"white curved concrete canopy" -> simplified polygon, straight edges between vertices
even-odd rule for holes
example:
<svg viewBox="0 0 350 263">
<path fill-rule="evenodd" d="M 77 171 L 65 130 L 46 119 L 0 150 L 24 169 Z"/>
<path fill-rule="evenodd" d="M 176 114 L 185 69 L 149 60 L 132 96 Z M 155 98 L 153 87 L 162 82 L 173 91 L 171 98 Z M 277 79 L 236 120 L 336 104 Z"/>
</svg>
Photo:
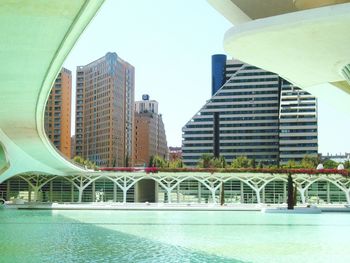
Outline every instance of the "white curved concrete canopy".
<svg viewBox="0 0 350 263">
<path fill-rule="evenodd" d="M 284 78 L 310 92 L 320 98 L 324 98 L 329 101 L 335 106 L 350 111 L 350 96 L 343 96 L 350 92 L 350 86 L 346 81 L 341 71 L 350 61 L 350 37 L 349 33 L 350 17 L 350 4 L 346 3 L 299 11 L 290 11 L 286 10 L 286 14 L 278 15 L 255 20 L 239 21 L 238 25 L 230 29 L 225 35 L 224 44 L 225 50 L 234 57 L 245 62 L 279 74 Z M 219 2 L 214 0 L 209 1 L 227 17 L 234 16 L 238 11 L 237 6 L 232 4 L 237 0 L 224 0 L 228 9 L 229 5 L 235 11 L 230 13 L 219 6 Z M 272 2 L 272 0 L 253 0 L 257 2 Z"/>
<path fill-rule="evenodd" d="M 44 114 L 46 102 L 50 92 L 51 86 L 58 73 L 65 58 L 82 32 L 98 10 L 104 0 L 2 0 L 0 4 L 0 30 L 1 34 L 0 43 L 0 170 L 0 183 L 13 175 L 28 172 L 39 172 L 45 174 L 65 175 L 83 172 L 83 169 L 71 163 L 58 153 L 47 137 L 44 130 Z"/>
<path fill-rule="evenodd" d="M 350 0 L 207 0 L 212 6 L 220 12 L 230 21 L 235 25 L 247 22 L 251 20 L 260 19 L 295 12 L 302 10 L 315 8 L 332 5 L 345 3 L 350 2 Z"/>
</svg>

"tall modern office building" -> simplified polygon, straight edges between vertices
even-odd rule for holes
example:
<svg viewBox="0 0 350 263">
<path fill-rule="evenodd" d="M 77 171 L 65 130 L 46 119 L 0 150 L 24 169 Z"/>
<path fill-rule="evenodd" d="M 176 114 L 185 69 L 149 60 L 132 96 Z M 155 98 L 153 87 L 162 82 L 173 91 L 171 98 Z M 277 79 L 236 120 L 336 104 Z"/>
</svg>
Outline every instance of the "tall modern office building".
<svg viewBox="0 0 350 263">
<path fill-rule="evenodd" d="M 133 159 L 133 165 L 148 165 L 149 161 L 152 156 L 158 155 L 168 160 L 168 150 L 165 131 L 164 124 L 162 120 L 162 115 L 158 113 L 158 102 L 154 100 L 149 100 L 149 95 L 142 95 L 142 101 L 135 101 L 135 119 L 134 136 Z"/>
<path fill-rule="evenodd" d="M 307 92 L 293 85 L 285 80 L 281 80 L 281 91 L 279 127 L 279 141 L 280 163 L 284 164 L 290 160 L 300 161 L 305 155 L 317 156 L 316 155 L 318 151 L 317 120 L 317 103 L 316 98 Z"/>
<path fill-rule="evenodd" d="M 246 156 L 260 163 L 275 165 L 282 164 L 291 159 L 298 161 L 305 155 L 317 156 L 317 124 L 316 99 L 308 93 L 292 85 L 275 74 L 244 63 L 237 60 L 226 60 L 225 55 L 213 55 L 212 60 L 212 97 L 200 110 L 183 128 L 183 158 L 185 165 L 195 166 L 202 155 L 207 153 L 224 156 L 229 163 L 238 156 Z M 222 63 L 224 57 L 226 63 Z"/>
<path fill-rule="evenodd" d="M 72 158 L 71 153 L 71 102 L 72 80 L 72 74 L 68 69 L 62 68 L 56 79 L 54 83 L 50 94 L 47 102 L 45 114 L 45 129 L 46 133 L 51 141 L 56 147 L 60 151 L 68 158 Z"/>
<path fill-rule="evenodd" d="M 75 150 L 76 154 L 92 161 L 101 166 L 124 166 L 131 162 L 132 150 L 133 122 L 134 114 L 134 67 L 127 62 L 123 60 L 115 53 L 107 53 L 105 56 L 87 65 L 77 67 L 76 84 L 76 125 Z"/>
</svg>

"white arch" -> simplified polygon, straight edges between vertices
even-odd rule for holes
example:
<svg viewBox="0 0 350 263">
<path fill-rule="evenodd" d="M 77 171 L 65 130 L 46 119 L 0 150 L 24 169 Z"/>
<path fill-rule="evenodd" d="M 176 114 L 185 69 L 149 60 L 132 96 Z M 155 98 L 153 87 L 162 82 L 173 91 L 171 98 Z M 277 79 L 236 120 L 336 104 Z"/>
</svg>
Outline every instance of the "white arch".
<svg viewBox="0 0 350 263">
<path fill-rule="evenodd" d="M 156 177 L 150 178 L 156 181 L 167 193 L 168 199 L 168 203 L 171 203 L 171 192 L 182 182 L 188 179 L 189 178 L 191 178 L 191 176 L 187 176 L 179 178 L 173 176 L 166 175 L 162 177 Z M 173 179 L 172 180 L 171 182 L 165 182 L 163 181 L 169 178 Z M 174 182 L 175 181 L 174 185 L 170 183 Z"/>
<path fill-rule="evenodd" d="M 308 190 L 308 189 L 313 183 L 321 181 L 326 181 L 333 184 L 334 185 L 345 194 L 346 199 L 348 204 L 350 204 L 350 188 L 347 188 L 341 185 L 335 181 L 332 180 L 326 177 L 320 177 L 322 178 L 317 178 L 314 180 L 309 182 L 305 188 L 304 187 L 304 191 Z"/>
<path fill-rule="evenodd" d="M 58 177 L 56 176 L 50 176 L 49 178 L 45 178 L 41 183 L 39 177 L 43 175 L 32 175 L 32 177 L 27 178 L 22 175 L 19 175 L 17 176 L 27 182 L 29 186 L 31 186 L 34 192 L 34 200 L 32 201 L 36 202 L 37 200 L 39 190 L 41 190 L 41 188 L 49 182 Z M 33 176 L 37 178 L 36 183 L 36 185 L 33 184 L 31 180 L 33 177 Z M 39 186 L 38 184 L 39 182 Z"/>
</svg>

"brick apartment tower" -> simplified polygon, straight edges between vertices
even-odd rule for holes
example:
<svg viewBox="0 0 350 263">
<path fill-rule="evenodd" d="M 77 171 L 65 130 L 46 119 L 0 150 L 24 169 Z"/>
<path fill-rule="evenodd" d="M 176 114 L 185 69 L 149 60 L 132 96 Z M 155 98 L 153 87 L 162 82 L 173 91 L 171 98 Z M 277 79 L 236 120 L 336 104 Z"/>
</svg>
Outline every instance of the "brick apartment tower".
<svg viewBox="0 0 350 263">
<path fill-rule="evenodd" d="M 108 52 L 105 56 L 94 61 L 87 65 L 77 67 L 76 84 L 76 109 L 75 154 L 81 156 L 94 162 L 100 166 L 116 167 L 131 165 L 132 147 L 134 104 L 134 67 L 127 62 L 123 60 L 115 53 Z"/>
<path fill-rule="evenodd" d="M 134 135 L 133 158 L 133 164 L 136 166 L 144 165 L 148 165 L 151 157 L 152 156 L 158 155 L 168 160 L 168 151 L 165 130 L 161 114 L 158 114 L 158 102 L 154 100 L 149 100 L 149 95 L 142 95 L 142 101 L 135 101 L 135 124 Z"/>
<path fill-rule="evenodd" d="M 62 68 L 56 79 L 54 83 L 50 94 L 47 102 L 45 114 L 45 129 L 48 136 L 51 141 L 56 147 L 60 151 L 68 158 L 72 158 L 71 153 L 71 101 L 72 79 L 72 73 L 68 69 Z"/>
</svg>

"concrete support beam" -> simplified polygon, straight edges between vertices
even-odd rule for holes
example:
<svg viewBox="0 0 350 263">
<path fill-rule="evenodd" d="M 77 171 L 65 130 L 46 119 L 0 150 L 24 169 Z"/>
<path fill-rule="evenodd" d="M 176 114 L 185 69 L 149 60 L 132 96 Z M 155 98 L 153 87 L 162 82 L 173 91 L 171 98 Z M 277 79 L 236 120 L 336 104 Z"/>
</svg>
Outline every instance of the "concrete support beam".
<svg viewBox="0 0 350 263">
<path fill-rule="evenodd" d="M 50 142 L 45 133 L 44 126 L 44 113 L 47 99 L 51 90 L 52 84 L 61 68 L 62 63 L 82 32 L 93 17 L 103 2 L 103 0 L 52 0 L 48 1 L 28 0 L 24 1 L 2 0 L 0 7 L 0 35 L 7 36 L 0 38 L 0 70 L 1 74 L 0 81 L 0 144 L 2 149 L 6 148 L 5 161 L 3 151 L 0 150 L 0 183 L 15 175 L 32 172 L 55 175 L 69 175 L 86 170 L 75 165 L 60 154 Z"/>
</svg>

